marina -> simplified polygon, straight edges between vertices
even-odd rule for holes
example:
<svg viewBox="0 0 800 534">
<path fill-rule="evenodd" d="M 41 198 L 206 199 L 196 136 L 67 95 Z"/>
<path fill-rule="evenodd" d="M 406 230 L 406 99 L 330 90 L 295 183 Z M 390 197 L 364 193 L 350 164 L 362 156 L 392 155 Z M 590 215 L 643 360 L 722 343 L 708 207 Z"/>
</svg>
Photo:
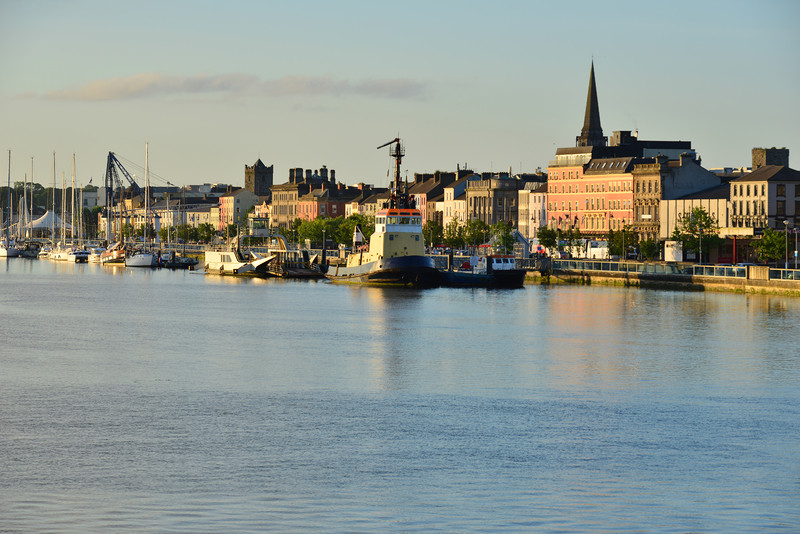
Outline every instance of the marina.
<svg viewBox="0 0 800 534">
<path fill-rule="evenodd" d="M 4 327 L 0 452 L 5 459 L 0 497 L 0 525 L 10 531 L 140 532 L 181 530 L 258 531 L 610 531 L 736 531 L 793 530 L 800 522 L 794 491 L 800 461 L 797 332 L 800 298 L 578 286 L 530 286 L 514 291 L 454 288 L 416 289 L 331 284 L 326 281 L 208 276 L 204 272 L 116 268 L 14 258 L 0 263 L 0 319 Z"/>
</svg>

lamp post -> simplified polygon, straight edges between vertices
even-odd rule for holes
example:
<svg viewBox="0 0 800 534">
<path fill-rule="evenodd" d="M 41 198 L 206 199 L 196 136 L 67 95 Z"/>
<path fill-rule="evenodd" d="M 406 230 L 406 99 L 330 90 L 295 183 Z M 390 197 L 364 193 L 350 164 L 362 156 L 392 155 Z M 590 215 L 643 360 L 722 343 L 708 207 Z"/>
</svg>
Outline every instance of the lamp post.
<svg viewBox="0 0 800 534">
<path fill-rule="evenodd" d="M 787 218 L 783 222 L 785 226 L 785 242 L 786 240 L 785 247 L 785 269 L 788 269 L 788 228 L 789 222 Z"/>
<path fill-rule="evenodd" d="M 795 250 L 794 248 L 795 269 L 799 268 L 798 267 L 798 233 L 800 233 L 800 228 L 795 227 L 794 231 L 795 237 Z"/>
</svg>

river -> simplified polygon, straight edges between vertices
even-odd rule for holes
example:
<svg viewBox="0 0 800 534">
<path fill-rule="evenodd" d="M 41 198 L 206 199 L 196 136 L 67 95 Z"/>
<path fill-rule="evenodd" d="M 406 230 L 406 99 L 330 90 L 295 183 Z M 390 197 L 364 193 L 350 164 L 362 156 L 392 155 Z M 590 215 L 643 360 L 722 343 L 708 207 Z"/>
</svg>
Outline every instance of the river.
<svg viewBox="0 0 800 534">
<path fill-rule="evenodd" d="M 520 290 L 440 289 L 418 291 L 333 285 L 327 282 L 222 278 L 197 272 L 129 269 L 9 258 L 0 267 L 0 532 L 528 532 L 685 532 L 796 531 L 800 529 L 800 301 L 791 297 L 573 286 L 527 286 Z"/>
</svg>

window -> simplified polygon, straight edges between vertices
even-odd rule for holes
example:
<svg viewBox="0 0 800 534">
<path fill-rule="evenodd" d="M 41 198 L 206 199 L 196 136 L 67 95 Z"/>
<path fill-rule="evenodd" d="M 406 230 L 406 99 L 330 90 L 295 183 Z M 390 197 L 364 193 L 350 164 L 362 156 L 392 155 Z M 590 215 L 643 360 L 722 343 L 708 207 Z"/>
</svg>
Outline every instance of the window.
<svg viewBox="0 0 800 534">
<path fill-rule="evenodd" d="M 750 196 L 750 185 L 747 185 L 746 190 L 746 196 Z"/>
<path fill-rule="evenodd" d="M 764 196 L 765 194 L 765 186 L 766 185 L 762 184 L 761 189 L 761 195 Z"/>
<path fill-rule="evenodd" d="M 778 200 L 777 203 L 776 216 L 779 217 L 784 217 L 785 215 L 785 201 L 783 200 Z"/>
<path fill-rule="evenodd" d="M 777 196 L 786 196 L 786 188 L 785 184 L 777 184 Z"/>
</svg>

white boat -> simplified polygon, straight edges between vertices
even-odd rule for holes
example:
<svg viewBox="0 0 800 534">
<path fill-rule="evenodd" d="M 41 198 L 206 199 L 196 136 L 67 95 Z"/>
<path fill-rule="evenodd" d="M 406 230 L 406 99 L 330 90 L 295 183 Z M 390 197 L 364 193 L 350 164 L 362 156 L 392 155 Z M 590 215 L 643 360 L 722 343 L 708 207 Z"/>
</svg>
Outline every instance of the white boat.
<svg viewBox="0 0 800 534">
<path fill-rule="evenodd" d="M 72 263 L 84 263 L 88 262 L 90 251 L 86 249 L 78 247 L 67 246 L 63 247 L 60 247 L 51 251 L 48 258 L 54 261 L 60 261 Z"/>
<path fill-rule="evenodd" d="M 204 271 L 211 274 L 249 276 L 270 276 L 268 269 L 268 264 L 276 258 L 273 255 L 263 256 L 251 251 L 243 254 L 240 250 L 231 250 L 227 251 L 205 251 Z"/>
<path fill-rule="evenodd" d="M 125 263 L 126 267 L 137 267 L 152 268 L 157 266 L 159 262 L 159 256 L 155 253 L 143 250 L 135 250 L 125 255 Z M 144 201 L 145 205 L 144 210 L 145 216 L 145 220 L 143 237 L 146 244 L 147 240 L 147 230 L 149 222 L 149 199 L 150 195 L 149 176 L 149 144 L 146 144 L 145 165 L 145 197 Z"/>
<path fill-rule="evenodd" d="M 100 263 L 102 254 L 106 249 L 102 247 L 89 247 L 90 254 L 88 259 L 89 263 Z"/>
<path fill-rule="evenodd" d="M 20 255 L 20 251 L 15 246 L 13 242 L 9 245 L 7 241 L 3 240 L 4 241 L 0 241 L 0 257 L 4 257 L 8 258 L 13 257 L 17 257 Z"/>
<path fill-rule="evenodd" d="M 158 266 L 158 255 L 152 252 L 137 250 L 125 256 L 125 267 L 139 267 L 152 268 Z"/>
</svg>

